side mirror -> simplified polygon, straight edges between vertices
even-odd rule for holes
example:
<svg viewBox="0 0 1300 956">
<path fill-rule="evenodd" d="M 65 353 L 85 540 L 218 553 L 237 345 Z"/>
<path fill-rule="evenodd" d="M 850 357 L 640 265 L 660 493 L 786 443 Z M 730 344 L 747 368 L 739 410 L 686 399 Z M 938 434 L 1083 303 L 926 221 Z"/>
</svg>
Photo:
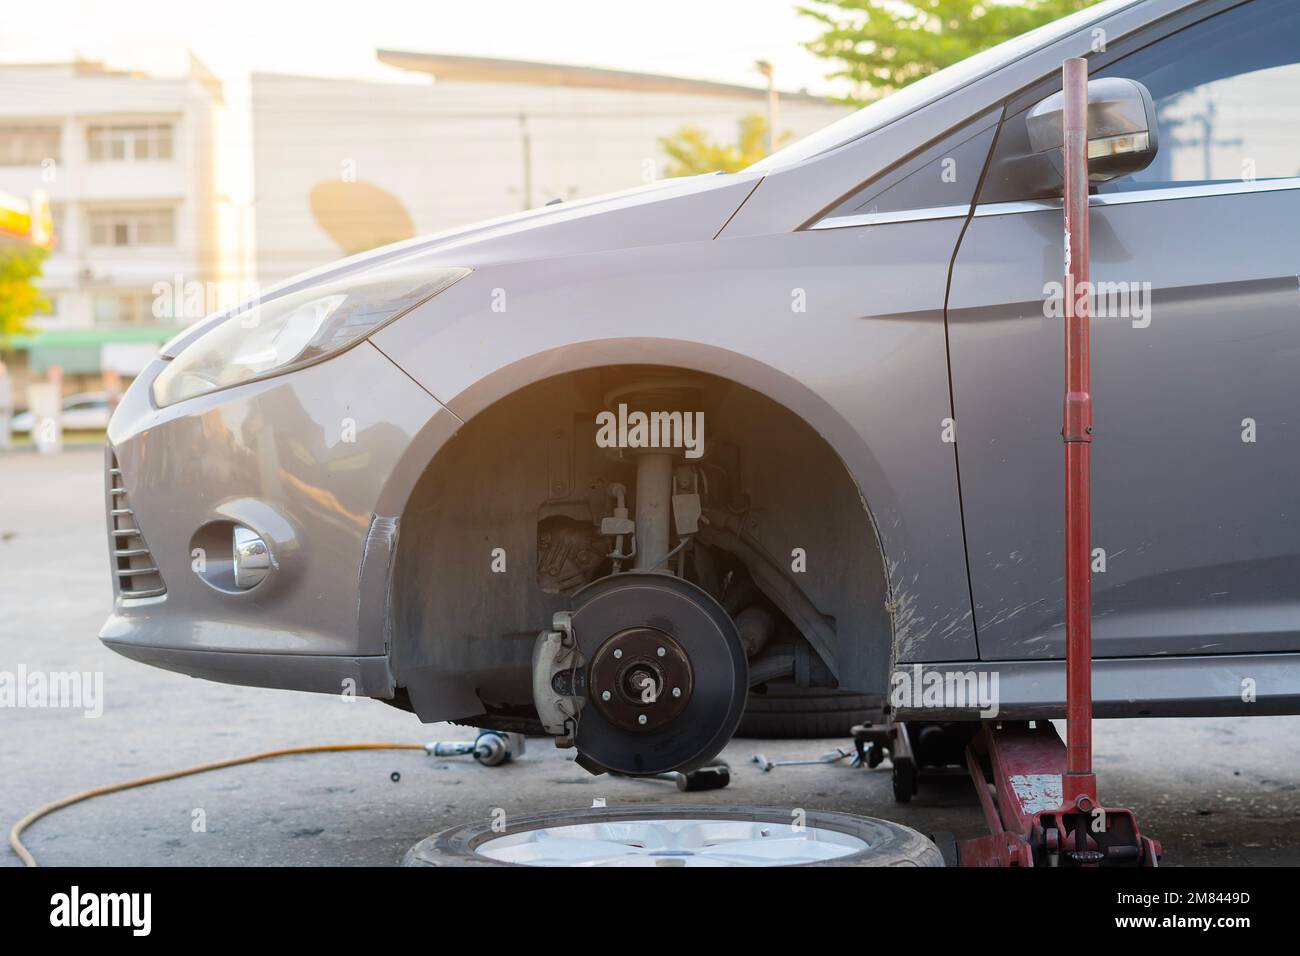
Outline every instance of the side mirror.
<svg viewBox="0 0 1300 956">
<path fill-rule="evenodd" d="M 1152 97 L 1144 84 L 1130 79 L 1112 77 L 1092 80 L 1088 83 L 1088 151 L 1090 183 L 1101 183 L 1142 170 L 1154 160 L 1158 147 L 1157 121 Z M 1063 93 L 1058 92 L 1041 101 L 1027 112 L 1026 121 L 1029 143 L 1044 189 L 1058 195 L 1063 188 Z"/>
</svg>

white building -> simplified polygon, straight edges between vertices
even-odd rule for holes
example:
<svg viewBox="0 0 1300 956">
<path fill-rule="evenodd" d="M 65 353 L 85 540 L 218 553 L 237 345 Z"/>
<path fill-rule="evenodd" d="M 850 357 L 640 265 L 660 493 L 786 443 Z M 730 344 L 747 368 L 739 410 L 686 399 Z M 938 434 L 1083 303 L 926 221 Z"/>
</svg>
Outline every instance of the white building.
<svg viewBox="0 0 1300 956">
<path fill-rule="evenodd" d="M 661 139 L 692 125 L 717 142 L 734 142 L 743 116 L 768 113 L 769 97 L 764 89 L 676 77 L 522 61 L 380 51 L 379 59 L 393 68 L 393 82 L 254 74 L 247 130 L 230 124 L 221 84 L 192 56 L 188 75 L 168 77 L 111 69 L 94 61 L 0 66 L 0 193 L 24 198 L 43 192 L 51 203 L 55 244 L 42 281 L 54 314 L 32 318 L 33 334 L 16 339 L 21 361 L 9 365 L 20 381 L 60 365 L 69 391 L 97 389 L 101 371 L 133 375 L 173 331 L 250 289 L 250 279 L 266 285 L 364 248 L 544 204 L 636 186 L 668 174 Z M 779 95 L 778 134 L 802 136 L 844 115 L 846 108 L 800 92 Z"/>
<path fill-rule="evenodd" d="M 735 142 L 742 116 L 768 113 L 768 94 L 762 89 L 675 77 L 525 61 L 379 51 L 380 60 L 397 68 L 432 75 L 432 81 L 383 82 L 257 74 L 252 77 L 253 182 L 257 280 L 265 285 L 364 248 L 548 203 L 628 188 L 664 176 L 668 159 L 659 141 L 690 124 L 718 142 Z M 777 133 L 804 136 L 846 114 L 847 108 L 803 93 L 780 94 Z"/>
<path fill-rule="evenodd" d="M 40 65 L 0 65 L 0 191 L 22 196 L 41 190 L 50 198 L 56 246 L 45 265 L 42 286 L 53 306 L 53 315 L 32 318 L 37 334 L 26 338 L 29 371 L 38 375 L 51 365 L 60 365 L 69 376 L 92 375 L 110 367 L 130 376 L 186 316 L 154 315 L 155 285 L 160 282 L 215 282 L 221 275 L 215 155 L 216 117 L 222 105 L 222 86 L 193 58 L 188 76 L 166 78 L 109 69 L 93 61 Z"/>
</svg>

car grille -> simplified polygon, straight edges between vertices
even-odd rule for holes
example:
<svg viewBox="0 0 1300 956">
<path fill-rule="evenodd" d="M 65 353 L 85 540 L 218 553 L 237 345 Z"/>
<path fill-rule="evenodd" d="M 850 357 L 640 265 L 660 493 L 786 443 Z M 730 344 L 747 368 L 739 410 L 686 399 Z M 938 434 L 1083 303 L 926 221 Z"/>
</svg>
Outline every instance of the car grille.
<svg viewBox="0 0 1300 956">
<path fill-rule="evenodd" d="M 153 558 L 140 530 L 136 525 L 135 515 L 128 499 L 116 457 L 110 451 L 108 473 L 108 498 L 111 557 L 120 595 L 124 598 L 149 598 L 166 594 L 166 588 Z"/>
</svg>

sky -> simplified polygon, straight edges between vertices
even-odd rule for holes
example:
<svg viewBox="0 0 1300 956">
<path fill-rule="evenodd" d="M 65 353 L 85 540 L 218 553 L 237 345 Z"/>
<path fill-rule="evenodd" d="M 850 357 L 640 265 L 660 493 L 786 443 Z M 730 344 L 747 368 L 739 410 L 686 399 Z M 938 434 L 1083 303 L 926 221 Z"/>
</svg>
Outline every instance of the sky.
<svg viewBox="0 0 1300 956">
<path fill-rule="evenodd" d="M 759 58 L 773 62 L 779 88 L 826 93 L 838 88 L 824 79 L 831 66 L 801 47 L 818 33 L 818 22 L 797 14 L 795 0 L 409 0 L 317 0 L 222 0 L 218 4 L 183 0 L 46 0 L 30 3 L 6 2 L 0 30 L 0 62 L 48 62 L 80 56 L 107 61 L 111 66 L 177 74 L 184 71 L 186 51 L 191 50 L 226 82 L 240 85 L 251 71 L 412 81 L 412 77 L 376 62 L 373 50 L 383 48 L 539 60 L 672 74 L 759 86 L 764 82 L 752 66 Z"/>
</svg>

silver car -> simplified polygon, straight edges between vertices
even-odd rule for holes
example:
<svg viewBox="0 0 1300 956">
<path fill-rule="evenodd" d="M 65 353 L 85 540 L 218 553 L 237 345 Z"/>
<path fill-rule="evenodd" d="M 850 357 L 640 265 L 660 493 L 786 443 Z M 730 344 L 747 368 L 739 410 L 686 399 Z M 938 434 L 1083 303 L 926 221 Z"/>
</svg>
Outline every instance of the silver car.
<svg viewBox="0 0 1300 956">
<path fill-rule="evenodd" d="M 107 393 L 78 393 L 67 396 L 62 401 L 60 425 L 64 429 L 70 431 L 100 431 L 106 429 L 111 415 L 111 409 Z M 16 433 L 31 433 L 40 425 L 32 411 L 25 411 L 14 416 L 11 423 L 12 430 Z"/>
<path fill-rule="evenodd" d="M 886 98 L 741 172 L 668 181 L 389 246 L 298 278 L 169 342 L 125 396 L 108 429 L 107 496 L 115 603 L 100 639 L 124 656 L 211 680 L 380 698 L 430 720 L 553 735 L 591 769 L 637 774 L 701 766 L 734 734 L 751 690 L 854 691 L 906 721 L 1060 716 L 1064 698 L 1059 67 L 1067 56 L 1089 58 L 1092 180 L 1095 693 L 1098 716 L 1300 713 L 1300 7 L 1288 0 L 1148 0 L 1104 3 L 969 59 Z M 996 678 L 988 701 L 915 692 L 952 674 Z"/>
</svg>

